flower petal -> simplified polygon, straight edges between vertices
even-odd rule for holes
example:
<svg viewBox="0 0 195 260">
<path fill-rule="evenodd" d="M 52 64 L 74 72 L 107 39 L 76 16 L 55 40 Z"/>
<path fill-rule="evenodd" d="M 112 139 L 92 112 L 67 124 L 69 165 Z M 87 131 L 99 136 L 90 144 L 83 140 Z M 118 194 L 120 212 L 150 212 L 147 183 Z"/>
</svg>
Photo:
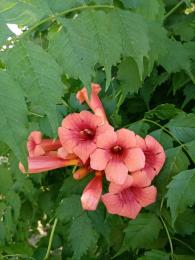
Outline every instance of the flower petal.
<svg viewBox="0 0 195 260">
<path fill-rule="evenodd" d="M 155 202 L 156 200 L 157 195 L 157 191 L 156 187 L 152 186 L 144 188 L 138 188 L 132 187 L 131 190 L 135 196 L 137 201 L 139 202 L 142 207 L 145 207 Z"/>
<path fill-rule="evenodd" d="M 135 219 L 139 212 L 140 212 L 141 208 L 140 204 L 136 201 L 134 195 L 129 190 L 128 194 L 123 194 L 122 196 L 122 193 L 114 194 L 109 193 L 105 194 L 102 196 L 102 200 L 106 207 L 108 212 L 112 214 L 116 214 L 122 216 L 127 217 L 131 219 Z"/>
<path fill-rule="evenodd" d="M 92 141 L 84 141 L 86 142 L 81 142 L 76 145 L 73 150 L 73 154 L 74 153 L 81 159 L 84 164 L 86 163 L 86 162 L 89 158 L 91 153 L 95 151 L 94 150 L 98 147 L 96 147 L 96 143 L 95 145 Z"/>
<path fill-rule="evenodd" d="M 155 175 L 157 175 L 161 169 L 165 161 L 165 153 L 163 148 L 158 141 L 151 136 L 149 135 L 147 135 L 145 139 L 146 145 L 146 151 L 144 151 L 144 152 L 146 156 L 146 160 L 147 164 L 149 164 L 153 169 L 155 173 Z"/>
<path fill-rule="evenodd" d="M 113 182 L 110 183 L 109 188 L 109 193 L 110 193 L 114 194 L 119 193 L 123 190 L 128 188 L 132 185 L 133 181 L 133 178 L 129 175 L 128 175 L 124 183 L 124 184 L 121 185 L 113 183 Z"/>
<path fill-rule="evenodd" d="M 134 132 L 127 129 L 123 129 L 125 128 L 121 129 L 116 132 L 117 136 L 117 144 L 123 146 L 121 147 L 128 148 L 135 147 L 136 145 L 136 141 L 135 134 Z"/>
<path fill-rule="evenodd" d="M 100 170 L 104 170 L 107 164 L 111 157 L 110 156 L 110 155 L 107 150 L 101 149 L 99 149 L 99 148 L 95 150 L 90 156 L 90 165 L 92 169 L 102 171 Z"/>
<path fill-rule="evenodd" d="M 85 188 L 81 197 L 81 201 L 83 209 L 86 210 L 96 210 L 97 206 L 101 196 L 102 192 L 102 177 L 103 176 L 100 175 L 96 176 L 89 182 Z"/>
<path fill-rule="evenodd" d="M 120 185 L 124 183 L 128 175 L 128 170 L 124 163 L 123 162 L 119 160 L 111 159 L 108 163 L 105 169 L 106 178 L 107 180 L 115 183 Z"/>
<path fill-rule="evenodd" d="M 139 170 L 141 171 L 138 171 L 131 173 L 132 179 L 132 186 L 137 187 L 145 187 L 150 185 L 151 184 L 151 180 L 148 175 L 144 170 Z"/>
<path fill-rule="evenodd" d="M 75 130 L 79 131 L 82 124 L 83 123 L 80 117 L 80 114 L 78 113 L 73 113 L 71 114 L 70 114 L 63 119 L 62 123 L 62 127 L 70 130 Z"/>
<path fill-rule="evenodd" d="M 59 127 L 58 129 L 58 133 L 61 143 L 65 150 L 67 150 L 68 153 L 72 153 L 75 146 L 78 144 L 79 140 L 76 133 L 74 132 L 76 131 L 72 131 L 67 129 L 63 127 Z"/>
<path fill-rule="evenodd" d="M 116 143 L 117 139 L 117 134 L 113 131 L 115 130 L 110 129 L 108 130 L 107 131 L 103 133 L 98 135 L 96 143 L 97 143 L 97 147 L 107 149 L 109 148 Z"/>
<path fill-rule="evenodd" d="M 139 170 L 143 168 L 145 164 L 145 157 L 143 151 L 139 148 L 131 148 L 133 149 L 128 149 L 127 153 L 124 159 L 126 165 L 129 171 L 132 172 Z"/>
</svg>

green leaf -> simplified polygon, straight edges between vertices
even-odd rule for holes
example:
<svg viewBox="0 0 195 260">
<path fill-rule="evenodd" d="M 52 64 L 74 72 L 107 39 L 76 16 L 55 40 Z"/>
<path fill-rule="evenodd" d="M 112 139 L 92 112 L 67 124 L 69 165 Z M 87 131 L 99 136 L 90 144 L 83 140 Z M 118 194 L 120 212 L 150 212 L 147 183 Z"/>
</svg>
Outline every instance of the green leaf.
<svg viewBox="0 0 195 260">
<path fill-rule="evenodd" d="M 165 125 L 169 128 L 173 135 L 177 137 L 180 141 L 184 142 L 184 143 L 192 141 L 195 139 L 195 114 L 190 114 L 180 113 L 180 114 L 171 120 L 170 119 L 169 123 Z"/>
<path fill-rule="evenodd" d="M 81 205 L 80 196 L 76 195 L 72 195 L 72 196 L 65 198 L 64 198 L 59 206 L 56 211 L 56 216 L 61 220 L 69 221 L 70 220 L 73 218 L 79 217 L 83 212 Z"/>
<path fill-rule="evenodd" d="M 138 215 L 138 217 L 134 220 L 130 221 L 126 229 L 124 230 L 125 234 L 124 242 L 122 247 L 124 247 L 127 249 L 132 248 L 133 250 L 137 248 L 146 248 L 150 247 L 151 242 L 152 243 L 158 238 L 160 230 L 162 227 L 161 223 L 157 216 L 151 213 L 142 213 Z"/>
<path fill-rule="evenodd" d="M 111 79 L 111 67 L 119 62 L 122 55 L 131 57 L 136 61 L 140 76 L 142 78 L 143 70 L 143 57 L 148 56 L 149 44 L 147 32 L 147 28 L 141 16 L 134 13 L 116 9 L 106 13 L 101 11 L 85 10 L 74 19 L 59 19 L 59 21 L 62 25 L 57 32 L 51 32 L 50 35 L 49 51 L 62 66 L 65 72 L 70 76 L 80 78 L 84 84 L 89 84 L 94 72 L 94 66 L 98 63 L 104 66 L 107 77 L 107 87 Z"/>
<path fill-rule="evenodd" d="M 189 155 L 190 153 L 191 158 L 195 164 L 195 141 L 191 141 L 193 142 L 186 143 L 185 145 L 187 148 Z"/>
<path fill-rule="evenodd" d="M 162 251 L 153 249 L 153 250 L 145 252 L 144 256 L 138 258 L 138 260 L 149 260 L 153 259 L 158 260 L 169 260 L 170 258 L 169 259 L 169 254 L 166 253 Z"/>
<path fill-rule="evenodd" d="M 176 108 L 174 104 L 162 104 L 149 111 L 145 113 L 145 118 L 150 118 L 148 119 L 155 117 L 160 118 L 158 119 L 165 120 L 170 119 L 176 116 L 180 111 L 180 110 Z"/>
<path fill-rule="evenodd" d="M 177 219 L 174 225 L 174 226 L 176 233 L 180 234 L 181 235 L 190 235 L 195 232 L 195 224 L 194 211 L 191 209 L 187 209 L 187 210 L 180 214 Z"/>
<path fill-rule="evenodd" d="M 87 5 L 94 4 L 94 1 L 92 0 L 70 0 L 66 1 L 56 0 L 47 0 L 50 7 L 54 12 L 61 12 L 62 10 L 66 10 L 74 8 L 81 6 L 85 6 Z M 95 4 L 98 5 L 102 5 L 107 4 L 105 5 L 112 4 L 113 4 L 113 0 L 95 0 Z"/>
<path fill-rule="evenodd" d="M 166 187 L 168 187 L 168 191 L 166 195 L 167 201 L 167 206 L 170 208 L 171 212 L 172 219 L 172 223 L 174 223 L 179 214 L 183 213 L 189 205 L 190 208 L 195 202 L 195 188 L 194 190 L 195 184 L 195 170 L 193 169 L 191 170 L 183 171 L 178 174 L 178 175 L 174 177 L 170 184 Z"/>
<path fill-rule="evenodd" d="M 1 18 L 4 22 L 6 25 L 6 23 L 10 23 L 19 25 L 24 26 L 31 25 L 35 23 L 41 19 L 46 17 L 52 14 L 51 11 L 48 6 L 47 1 L 43 0 L 20 1 L 9 0 L 1 0 L 0 10 L 3 10 L 0 12 L 1 14 Z"/>
<path fill-rule="evenodd" d="M 191 100 L 195 100 L 195 85 L 191 84 L 189 84 L 189 85 L 185 87 L 183 93 L 184 91 L 185 99 L 183 102 L 182 107 L 183 109 Z"/>
<path fill-rule="evenodd" d="M 87 215 L 87 213 L 82 213 L 84 214 L 74 219 L 71 224 L 69 231 L 69 239 L 71 243 L 74 254 L 73 255 L 74 259 L 80 259 L 87 251 L 90 247 L 95 247 L 97 240 L 98 237 L 92 226 L 91 222 Z"/>
<path fill-rule="evenodd" d="M 160 191 L 164 193 L 166 189 L 166 185 L 171 181 L 172 177 L 182 171 L 187 170 L 190 163 L 188 158 L 184 152 L 183 153 L 182 147 L 175 147 L 177 148 L 173 148 L 166 150 L 166 159 L 165 164 L 162 170 L 156 179 L 157 186 L 159 190 Z"/>
<path fill-rule="evenodd" d="M 160 65 L 162 65 L 169 73 L 178 72 L 182 70 L 184 70 L 189 76 L 193 78 L 191 71 L 191 64 L 190 57 L 187 50 L 184 47 L 179 41 L 167 40 L 166 47 L 166 53 L 160 56 L 159 61 Z"/>
<path fill-rule="evenodd" d="M 124 4 L 125 8 L 130 8 L 134 10 L 135 12 L 140 14 L 144 16 L 146 19 L 151 20 L 162 20 L 162 19 L 164 15 L 164 7 L 161 1 L 155 0 L 146 0 L 148 1 L 142 0 L 122 0 L 120 1 Z"/>
<path fill-rule="evenodd" d="M 63 93 L 64 86 L 61 81 L 61 70 L 57 63 L 53 60 L 51 56 L 40 47 L 32 42 L 28 41 L 21 41 L 8 53 L 7 62 L 8 70 L 15 78 L 20 84 L 23 88 L 28 98 L 32 103 L 32 107 L 38 109 L 41 114 L 46 114 L 52 127 L 53 132 L 55 133 L 57 128 L 59 125 L 56 109 L 56 103 L 59 102 Z"/>
<path fill-rule="evenodd" d="M 1 166 L 0 167 L 0 194 L 6 195 L 12 187 L 13 182 L 10 170 L 7 169 Z"/>
<path fill-rule="evenodd" d="M 135 122 L 129 125 L 128 128 L 129 129 L 132 131 L 133 131 L 137 134 L 142 135 L 140 136 L 145 137 L 147 134 L 150 127 L 149 127 L 148 123 L 147 123 L 142 120 Z"/>
<path fill-rule="evenodd" d="M 0 139 L 8 145 L 12 149 L 19 160 L 25 161 L 25 148 L 24 143 L 26 139 L 26 135 L 27 117 L 27 112 L 26 105 L 24 99 L 24 94 L 18 85 L 11 77 L 8 73 L 4 71 L 0 71 L 0 116 L 1 120 L 0 131 Z"/>
<path fill-rule="evenodd" d="M 134 93 L 138 93 L 138 91 L 142 84 L 141 81 L 138 70 L 137 65 L 133 59 L 131 58 L 127 58 L 129 59 L 125 59 L 118 67 L 118 78 L 121 82 L 121 88 L 122 88 L 124 93 L 126 94 L 129 92 L 130 94 Z"/>
</svg>

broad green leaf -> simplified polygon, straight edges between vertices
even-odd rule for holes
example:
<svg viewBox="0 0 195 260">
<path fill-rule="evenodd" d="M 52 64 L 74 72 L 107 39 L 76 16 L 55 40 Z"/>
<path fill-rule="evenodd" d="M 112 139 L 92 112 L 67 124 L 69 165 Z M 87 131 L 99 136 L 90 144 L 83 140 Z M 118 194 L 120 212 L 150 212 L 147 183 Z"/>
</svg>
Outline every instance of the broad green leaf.
<svg viewBox="0 0 195 260">
<path fill-rule="evenodd" d="M 193 77 L 191 71 L 191 64 L 190 57 L 187 51 L 184 47 L 179 41 L 167 40 L 166 45 L 166 53 L 161 55 L 159 59 L 159 62 L 169 73 L 178 72 L 182 70 L 184 70 L 192 79 Z"/>
<path fill-rule="evenodd" d="M 145 113 L 145 118 L 149 118 L 148 119 L 157 117 L 158 118 L 162 120 L 165 120 L 170 119 L 176 116 L 180 111 L 180 110 L 176 108 L 174 104 L 162 104 L 158 106 L 153 109 L 148 111 L 148 112 Z"/>
<path fill-rule="evenodd" d="M 137 65 L 133 59 L 131 58 L 129 58 L 125 60 L 118 66 L 118 77 L 121 83 L 121 88 L 122 88 L 124 93 L 127 94 L 128 92 L 132 94 L 133 93 L 138 93 L 138 91 L 142 84 L 141 81 L 138 70 Z"/>
<path fill-rule="evenodd" d="M 190 163 L 188 158 L 184 152 L 183 153 L 182 147 L 178 146 L 180 147 L 173 148 L 166 150 L 166 159 L 165 164 L 162 170 L 156 179 L 157 186 L 159 190 L 160 191 L 164 193 L 166 189 L 166 185 L 171 181 L 172 177 L 182 171 L 187 170 Z"/>
<path fill-rule="evenodd" d="M 39 0 L 23 1 L 1 0 L 0 9 L 0 18 L 5 24 L 8 23 L 17 24 L 23 26 L 27 26 L 32 25 L 37 22 L 41 19 L 46 17 L 52 14 L 50 9 L 49 8 L 46 0 Z"/>
<path fill-rule="evenodd" d="M 161 223 L 157 216 L 151 213 L 140 213 L 135 220 L 130 221 L 127 227 L 124 231 L 125 232 L 125 236 L 122 248 L 124 247 L 126 249 L 132 248 L 133 250 L 137 248 L 150 248 L 150 244 L 152 243 L 158 238 L 160 230 L 162 227 Z"/>
<path fill-rule="evenodd" d="M 169 122 L 166 126 L 170 129 L 171 133 L 175 136 L 181 141 L 185 143 L 188 142 L 193 141 L 195 138 L 195 114 L 190 114 L 180 113 L 180 114 L 171 120 Z"/>
<path fill-rule="evenodd" d="M 4 167 L 0 166 L 0 194 L 6 195 L 12 187 L 13 182 L 10 170 L 9 170 Z"/>
<path fill-rule="evenodd" d="M 56 211 L 56 216 L 61 220 L 69 221 L 70 220 L 73 218 L 76 218 L 82 215 L 83 211 L 81 207 L 81 205 L 80 196 L 76 195 L 73 195 L 69 197 L 63 199 Z"/>
<path fill-rule="evenodd" d="M 28 98 L 32 103 L 31 106 L 37 109 L 42 114 L 46 114 L 52 127 L 53 132 L 55 133 L 57 128 L 59 125 L 59 121 L 57 116 L 56 105 L 60 100 L 63 94 L 63 90 L 65 87 L 61 81 L 61 70 L 57 63 L 53 60 L 51 56 L 40 47 L 32 42 L 28 41 L 21 41 L 8 53 L 7 62 L 8 70 L 15 78 L 20 84 L 23 88 Z"/>
<path fill-rule="evenodd" d="M 73 251 L 73 256 L 75 259 L 79 259 L 86 253 L 88 249 L 92 246 L 94 247 L 97 241 L 98 236 L 97 235 L 97 234 L 93 228 L 90 220 L 87 215 L 87 213 L 83 212 L 83 214 L 81 216 L 77 217 L 72 221 L 69 231 L 69 240 L 71 244 Z"/>
<path fill-rule="evenodd" d="M 135 12 L 140 14 L 144 16 L 146 19 L 151 20 L 162 20 L 162 19 L 164 15 L 164 7 L 161 1 L 155 0 L 146 0 L 148 1 L 142 0 L 122 0 L 120 1 L 124 4 L 125 8 L 130 8 L 134 10 Z"/>
<path fill-rule="evenodd" d="M 25 161 L 25 143 L 26 137 L 27 131 L 26 133 L 27 119 L 27 110 L 24 98 L 24 93 L 18 85 L 11 77 L 8 73 L 4 71 L 0 71 L 0 116 L 1 120 L 0 129 L 0 137 L 1 141 L 5 142 L 14 152 L 18 159 L 19 160 Z"/>
<path fill-rule="evenodd" d="M 85 10 L 74 19 L 58 19 L 62 26 L 59 28 L 57 32 L 51 32 L 50 35 L 49 51 L 62 66 L 65 72 L 70 76 L 80 78 L 84 84 L 89 84 L 94 72 L 94 66 L 98 63 L 104 66 L 107 77 L 107 87 L 111 79 L 111 67 L 119 62 L 121 55 L 133 57 L 132 58 L 136 61 L 140 76 L 142 78 L 143 70 L 143 57 L 147 57 L 149 49 L 149 44 L 147 32 L 147 28 L 142 17 L 136 14 L 122 10 L 113 10 L 107 12 L 90 10 Z M 136 28 L 132 25 L 136 24 Z"/>
<path fill-rule="evenodd" d="M 170 27 L 171 31 L 173 31 L 175 35 L 179 36 L 182 42 L 183 41 L 189 41 L 193 40 L 195 32 L 194 22 L 194 18 L 195 18 L 194 14 L 189 15 L 178 13 L 180 14 L 175 15 L 175 16 L 172 23 Z"/>
<path fill-rule="evenodd" d="M 144 255 L 144 256 L 138 258 L 138 260 L 149 260 L 153 259 L 158 260 L 169 260 L 170 258 L 169 259 L 169 254 L 168 254 L 165 252 L 158 250 L 153 249 L 154 250 L 149 251 L 146 251 Z"/>
<path fill-rule="evenodd" d="M 191 209 L 187 209 L 187 210 L 180 214 L 177 219 L 174 225 L 175 232 L 181 235 L 190 235 L 195 232 L 195 224 L 194 211 Z"/>
<path fill-rule="evenodd" d="M 187 208 L 187 206 L 192 207 L 195 202 L 195 188 L 194 190 L 195 184 L 195 170 L 193 169 L 191 170 L 183 171 L 178 174 L 178 175 L 174 177 L 170 184 L 166 187 L 168 187 L 168 191 L 166 195 L 167 201 L 167 206 L 170 208 L 171 212 L 172 219 L 172 223 L 174 223 L 179 214 L 183 213 Z"/>
</svg>

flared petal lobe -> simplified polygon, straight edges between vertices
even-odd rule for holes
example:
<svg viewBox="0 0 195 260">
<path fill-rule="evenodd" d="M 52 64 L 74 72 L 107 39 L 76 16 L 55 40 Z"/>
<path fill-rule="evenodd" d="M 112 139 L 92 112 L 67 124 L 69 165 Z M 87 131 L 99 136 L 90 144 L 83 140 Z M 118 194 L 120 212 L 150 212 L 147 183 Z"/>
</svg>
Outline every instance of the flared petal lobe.
<svg viewBox="0 0 195 260">
<path fill-rule="evenodd" d="M 165 153 L 163 148 L 160 144 L 156 139 L 149 135 L 147 135 L 145 139 L 142 138 L 138 136 L 136 136 L 137 141 L 137 145 L 143 150 L 145 157 L 145 165 L 143 169 L 141 169 L 141 172 L 146 175 L 147 175 L 151 182 L 155 176 L 159 173 L 164 164 L 165 160 Z"/>
<path fill-rule="evenodd" d="M 91 211 L 96 210 L 98 204 L 101 197 L 102 191 L 102 177 L 101 175 L 97 175 L 89 182 L 85 188 L 81 197 L 81 201 L 83 209 Z"/>
<path fill-rule="evenodd" d="M 123 185 L 119 185 L 114 183 L 110 183 L 109 189 L 109 193 L 102 195 L 102 200 L 106 207 L 109 213 L 114 214 L 115 214 L 133 219 L 135 219 L 142 207 L 145 207 L 155 202 L 156 201 L 157 191 L 155 187 L 154 186 L 144 187 L 140 187 L 134 186 L 133 176 L 128 176 L 124 184 Z M 139 182 L 143 184 L 144 182 L 144 178 L 142 182 L 141 179 Z"/>
<path fill-rule="evenodd" d="M 51 151 L 54 151 L 61 147 L 61 144 L 59 140 L 47 139 L 43 139 L 40 131 L 34 131 L 32 132 L 31 132 L 28 138 L 27 145 L 27 149 L 30 157 L 36 156 L 40 156 L 45 154 Z"/>
</svg>

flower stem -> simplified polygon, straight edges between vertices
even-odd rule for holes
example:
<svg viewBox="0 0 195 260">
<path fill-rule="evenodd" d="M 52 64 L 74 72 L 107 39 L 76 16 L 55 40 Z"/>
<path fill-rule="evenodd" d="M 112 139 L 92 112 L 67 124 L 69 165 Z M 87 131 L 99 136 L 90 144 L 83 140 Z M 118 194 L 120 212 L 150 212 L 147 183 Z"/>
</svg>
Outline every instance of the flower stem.
<svg viewBox="0 0 195 260">
<path fill-rule="evenodd" d="M 171 238 L 176 241 L 177 241 L 183 245 L 187 248 L 192 252 L 195 254 L 195 249 L 194 249 L 186 243 L 179 239 L 174 237 Z"/>
<path fill-rule="evenodd" d="M 174 253 L 173 246 L 170 234 L 169 233 L 168 229 L 165 222 L 162 217 L 163 216 L 159 216 L 162 223 L 165 229 L 168 239 L 170 247 L 171 255 L 171 259 L 175 259 L 173 257 Z"/>
<path fill-rule="evenodd" d="M 21 35 L 19 38 L 22 38 L 31 32 L 38 27 L 46 22 L 53 21 L 51 22 L 56 21 L 56 18 L 60 16 L 66 15 L 73 12 L 81 11 L 87 9 L 111 9 L 116 8 L 112 5 L 89 5 L 91 6 L 85 5 L 81 5 L 83 6 L 80 6 L 66 10 L 62 11 L 63 12 L 56 13 L 41 20 L 37 23 L 36 23 L 22 34 Z"/>
<path fill-rule="evenodd" d="M 182 0 L 174 6 L 164 17 L 164 21 L 165 20 L 174 12 L 184 3 L 184 0 Z"/>
<path fill-rule="evenodd" d="M 51 232 L 48 245 L 47 251 L 45 256 L 44 259 L 45 260 L 49 259 L 51 248 L 52 244 L 55 231 L 58 220 L 59 219 L 55 218 L 53 226 Z"/>
</svg>

